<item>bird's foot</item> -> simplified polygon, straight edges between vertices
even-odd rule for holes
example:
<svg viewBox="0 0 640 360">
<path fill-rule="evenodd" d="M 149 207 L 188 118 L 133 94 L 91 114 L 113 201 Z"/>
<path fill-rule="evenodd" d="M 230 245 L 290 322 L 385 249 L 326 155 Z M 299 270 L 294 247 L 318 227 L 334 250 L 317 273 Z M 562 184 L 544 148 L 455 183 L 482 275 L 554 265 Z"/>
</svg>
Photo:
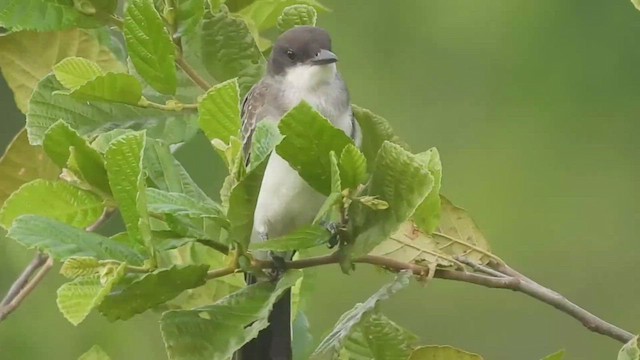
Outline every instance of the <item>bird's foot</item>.
<svg viewBox="0 0 640 360">
<path fill-rule="evenodd" d="M 335 222 L 328 222 L 323 224 L 324 227 L 329 231 L 331 235 L 328 241 L 328 248 L 331 249 L 338 245 L 340 241 L 339 231 L 341 226 L 339 223 Z"/>
<path fill-rule="evenodd" d="M 265 272 L 269 278 L 273 281 L 279 280 L 286 271 L 287 270 L 287 266 L 285 258 L 283 254 L 272 251 L 270 251 L 269 254 L 274 265 L 273 267 L 265 270 Z"/>
</svg>

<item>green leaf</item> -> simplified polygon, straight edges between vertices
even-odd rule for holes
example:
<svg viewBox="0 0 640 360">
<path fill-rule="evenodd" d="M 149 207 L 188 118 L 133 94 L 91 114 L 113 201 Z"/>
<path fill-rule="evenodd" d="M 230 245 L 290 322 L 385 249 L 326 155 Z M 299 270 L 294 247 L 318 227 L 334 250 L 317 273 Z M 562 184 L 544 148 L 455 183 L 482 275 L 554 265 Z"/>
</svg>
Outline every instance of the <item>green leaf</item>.
<svg viewBox="0 0 640 360">
<path fill-rule="evenodd" d="M 192 198 L 185 194 L 179 193 L 161 191 L 161 190 L 150 188 L 146 190 L 147 192 L 147 201 L 149 212 L 160 214 L 164 214 L 183 215 L 193 217 L 202 217 L 215 218 L 226 223 L 224 212 L 220 206 L 211 200 L 204 202 L 200 200 Z"/>
<path fill-rule="evenodd" d="M 161 321 L 161 330 L 170 360 L 206 360 L 225 360 L 231 357 L 234 352 L 251 339 L 257 336 L 258 332 L 268 326 L 268 316 L 275 301 L 298 280 L 301 275 L 299 271 L 288 271 L 277 283 L 271 282 L 260 282 L 247 287 L 224 298 L 212 305 L 190 310 L 164 312 Z"/>
<path fill-rule="evenodd" d="M 23 215 L 16 219 L 9 231 L 7 236 L 15 240 L 28 248 L 37 248 L 48 253 L 56 260 L 64 260 L 71 257 L 92 257 L 102 260 L 115 260 L 135 265 L 141 265 L 144 259 L 141 255 L 125 245 L 100 235 L 82 230 L 59 222 L 55 220 L 33 215 Z"/>
<path fill-rule="evenodd" d="M 325 118 L 307 103 L 303 101 L 286 114 L 279 123 L 279 129 L 284 138 L 276 148 L 277 153 L 290 164 L 309 185 L 324 195 L 329 195 L 331 188 L 331 173 L 329 152 L 333 151 L 339 155 L 347 145 L 352 144 L 352 140 L 341 130 L 337 129 Z"/>
<path fill-rule="evenodd" d="M 348 144 L 343 150 L 340 156 L 339 162 L 340 176 L 343 189 L 349 188 L 350 189 L 356 189 L 361 184 L 365 184 L 368 178 L 367 165 L 367 160 L 354 144 Z"/>
<path fill-rule="evenodd" d="M 201 49 L 204 66 L 209 74 L 220 82 L 237 77 L 241 97 L 243 97 L 262 76 L 266 62 L 245 22 L 240 18 L 225 10 L 215 13 L 206 12 L 202 27 Z"/>
<path fill-rule="evenodd" d="M 81 86 L 66 93 L 80 100 L 95 101 L 103 101 L 120 103 L 132 105 L 138 105 L 142 97 L 142 87 L 136 78 L 131 75 L 123 73 L 107 73 L 90 80 Z"/>
<path fill-rule="evenodd" d="M 14 220 L 21 215 L 31 214 L 51 218 L 75 227 L 84 228 L 96 222 L 105 210 L 104 204 L 101 198 L 85 190 L 80 189 L 61 181 L 51 181 L 38 179 L 22 186 L 8 198 L 0 210 L 0 225 L 8 229 Z"/>
<path fill-rule="evenodd" d="M 393 130 L 387 120 L 377 115 L 366 109 L 353 105 L 352 106 L 354 115 L 361 128 L 362 134 L 362 139 L 361 150 L 370 164 L 373 164 L 377 156 L 379 150 L 384 142 L 387 141 L 397 144 L 408 150 L 408 146 L 394 134 Z"/>
<path fill-rule="evenodd" d="M 64 90 L 61 84 L 55 79 L 54 75 L 49 75 L 38 84 L 29 103 L 29 110 L 27 114 L 27 126 L 30 142 L 37 145 L 41 144 L 46 130 L 61 118 L 82 136 L 91 137 L 102 133 L 107 129 L 127 128 L 132 129 L 148 129 L 147 135 L 152 138 L 161 138 L 170 143 L 182 142 L 192 137 L 196 129 L 196 114 L 186 111 L 169 113 L 161 110 L 142 108 L 125 104 L 81 101 L 65 94 L 61 94 L 58 90 Z"/>
<path fill-rule="evenodd" d="M 146 137 L 144 132 L 134 132 L 122 136 L 112 141 L 105 154 L 106 168 L 114 198 L 118 204 L 120 212 L 124 221 L 132 243 L 145 246 L 150 254 L 153 254 L 151 242 L 151 233 L 147 210 L 145 186 L 145 175 L 142 169 L 142 160 Z"/>
<path fill-rule="evenodd" d="M 565 356 L 565 350 L 561 350 L 554 353 L 544 357 L 544 358 L 540 360 L 563 360 Z"/>
<path fill-rule="evenodd" d="M 258 0 L 241 10 L 240 14 L 252 20 L 256 25 L 260 32 L 264 31 L 276 26 L 279 17 L 287 7 L 300 4 L 309 6 L 320 12 L 325 12 L 330 10 L 315 0 Z"/>
<path fill-rule="evenodd" d="M 352 331 L 363 323 L 374 310 L 380 301 L 388 299 L 394 294 L 408 285 L 412 274 L 406 270 L 397 275 L 393 281 L 385 285 L 364 302 L 357 305 L 342 315 L 333 329 L 322 341 L 310 358 L 313 360 L 322 360 L 337 359 L 340 352 Z"/>
<path fill-rule="evenodd" d="M 94 345 L 94 346 L 78 358 L 78 360 L 111 360 L 111 359 L 98 345 Z"/>
<path fill-rule="evenodd" d="M 293 5 L 285 8 L 282 13 L 277 19 L 277 28 L 282 32 L 283 32 L 297 26 L 316 26 L 317 12 L 312 6 L 306 5 Z"/>
<path fill-rule="evenodd" d="M 241 249 L 247 250 L 253 226 L 253 218 L 258 196 L 262 182 L 263 175 L 268 161 L 264 161 L 251 171 L 232 189 L 229 201 L 229 208 L 227 212 L 227 217 L 231 224 L 229 234 L 229 238 L 234 242 L 240 245 Z"/>
<path fill-rule="evenodd" d="M 340 193 L 342 189 L 341 181 L 341 177 L 340 170 L 338 166 L 338 161 L 334 151 L 330 151 L 329 156 L 330 160 L 330 164 L 331 184 L 330 194 Z"/>
<path fill-rule="evenodd" d="M 631 0 L 632 4 L 636 7 L 636 9 L 640 10 L 640 0 Z"/>
<path fill-rule="evenodd" d="M 441 206 L 440 193 L 442 174 L 442 167 L 439 154 L 436 148 L 432 148 L 427 151 L 417 155 L 428 169 L 434 179 L 434 183 L 433 188 L 422 203 L 418 207 L 413 215 L 413 219 L 420 229 L 430 234 L 435 231 L 440 221 L 441 213 Z"/>
<path fill-rule="evenodd" d="M 83 276 L 87 276 L 95 274 L 102 266 L 98 260 L 94 258 L 90 257 L 71 257 L 66 259 L 60 269 L 60 274 L 68 278 L 77 278 Z"/>
<path fill-rule="evenodd" d="M 483 358 L 479 355 L 471 353 L 449 346 L 442 346 L 435 345 L 431 346 L 423 346 L 414 350 L 408 360 L 483 360 Z"/>
<path fill-rule="evenodd" d="M 625 344 L 620 350 L 618 354 L 617 360 L 640 360 L 640 349 L 638 346 L 638 336 L 636 336 Z"/>
<path fill-rule="evenodd" d="M 169 95 L 175 94 L 177 86 L 177 80 L 175 64 L 175 47 L 161 17 L 155 9 L 151 1 L 143 0 L 130 0 L 126 9 L 123 29 L 130 58 L 137 71 L 153 88 L 161 93 Z"/>
<path fill-rule="evenodd" d="M 343 352 L 345 351 L 350 355 L 349 358 L 361 358 L 381 360 L 406 360 L 410 354 L 412 349 L 412 345 L 418 337 L 398 325 L 380 313 L 373 313 L 356 329 L 352 332 L 345 344 Z"/>
<path fill-rule="evenodd" d="M 111 321 L 120 320 L 126 320 L 151 308 L 173 299 L 185 290 L 204 285 L 209 265 L 188 265 L 186 266 L 176 266 L 166 269 L 162 269 L 145 275 L 129 284 L 116 287 L 113 292 L 106 297 L 99 306 L 99 311 Z"/>
<path fill-rule="evenodd" d="M 298 312 L 295 317 L 292 324 L 292 346 L 293 360 L 307 360 L 313 349 L 313 336 L 310 330 L 310 326 L 307 318 L 303 312 Z"/>
<path fill-rule="evenodd" d="M 114 56 L 109 49 L 101 45 L 93 33 L 76 29 L 62 32 L 48 32 L 44 33 L 23 31 L 6 34 L 0 37 L 0 61 L 0 68 L 5 79 L 13 92 L 17 106 L 23 113 L 27 113 L 27 104 L 39 80 L 46 76 L 51 70 L 54 65 L 64 58 L 75 56 L 84 58 L 94 61 L 105 71 L 122 71 L 126 69 Z M 45 2 L 41 0 L 15 0 L 15 3 Z M 56 117 L 50 124 L 60 119 L 66 117 Z M 41 51 L 45 48 L 49 51 Z"/>
<path fill-rule="evenodd" d="M 239 89 L 236 79 L 231 79 L 215 86 L 208 91 L 200 102 L 198 107 L 199 111 L 199 123 L 201 128 L 210 140 L 219 139 L 228 144 L 232 136 L 239 137 L 241 124 L 239 102 Z"/>
<path fill-rule="evenodd" d="M 53 66 L 53 71 L 56 78 L 63 86 L 69 89 L 74 89 L 79 87 L 91 80 L 104 74 L 104 72 L 97 63 L 81 57 L 68 57 Z"/>
<path fill-rule="evenodd" d="M 385 142 L 380 149 L 369 185 L 365 195 L 374 196 L 388 203 L 389 208 L 384 210 L 374 210 L 358 202 L 354 202 L 352 207 L 354 212 L 353 233 L 357 235 L 353 247 L 353 256 L 366 254 L 396 231 L 414 212 L 416 208 L 426 197 L 433 187 L 433 177 L 419 159 L 396 144 Z"/>
<path fill-rule="evenodd" d="M 70 168 L 78 178 L 86 182 L 106 194 L 110 194 L 110 188 L 103 158 L 99 152 L 89 145 L 87 141 L 84 139 L 66 123 L 61 120 L 52 125 L 45 134 L 43 142 L 43 147 L 48 156 L 59 166 Z M 75 166 L 68 166 L 74 161 Z M 73 154 L 73 161 L 71 159 Z"/>
<path fill-rule="evenodd" d="M 0 159 L 0 204 L 4 204 L 8 197 L 22 185 L 36 179 L 56 180 L 58 177 L 60 170 L 46 155 L 40 146 L 33 146 L 29 144 L 26 130 L 22 129 L 14 138 L 8 146 Z"/>
<path fill-rule="evenodd" d="M 45 31 L 60 30 L 78 27 L 87 28 L 95 28 L 103 25 L 99 18 L 90 14 L 85 14 L 74 7 L 71 1 L 66 2 L 54 1 L 32 0 L 0 0 L 0 25 L 15 31 L 22 30 L 30 30 Z"/>
<path fill-rule="evenodd" d="M 278 126 L 275 122 L 267 121 L 260 121 L 256 126 L 252 139 L 250 163 L 247 170 L 251 171 L 257 165 L 264 161 L 281 141 L 283 137 L 279 131 Z"/>
<path fill-rule="evenodd" d="M 326 228 L 316 225 L 310 225 L 297 230 L 290 234 L 282 237 L 271 239 L 267 241 L 259 243 L 251 244 L 250 249 L 253 250 L 261 250 L 284 251 L 307 249 L 325 244 L 328 242 L 332 235 Z"/>
<path fill-rule="evenodd" d="M 71 282 L 63 284 L 57 291 L 57 304 L 59 309 L 67 320 L 74 325 L 81 323 L 92 310 L 101 303 L 117 282 L 124 276 L 125 272 L 126 264 L 122 263 L 119 267 L 112 269 L 105 276 L 93 275 L 95 276 L 80 277 Z"/>
<path fill-rule="evenodd" d="M 177 27 L 175 35 L 181 37 L 187 35 L 196 30 L 203 17 L 205 9 L 204 4 L 204 0 L 178 0 L 177 3 L 176 15 Z"/>
</svg>

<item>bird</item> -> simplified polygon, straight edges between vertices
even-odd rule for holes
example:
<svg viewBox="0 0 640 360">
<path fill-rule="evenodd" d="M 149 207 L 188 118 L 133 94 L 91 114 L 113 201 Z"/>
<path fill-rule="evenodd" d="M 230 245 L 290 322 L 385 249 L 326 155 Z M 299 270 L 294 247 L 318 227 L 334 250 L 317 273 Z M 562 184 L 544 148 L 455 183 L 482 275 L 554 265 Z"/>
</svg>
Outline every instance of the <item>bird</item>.
<svg viewBox="0 0 640 360">
<path fill-rule="evenodd" d="M 304 101 L 329 120 L 331 124 L 352 138 L 357 147 L 361 142 L 361 130 L 354 116 L 351 105 L 349 91 L 336 66 L 338 58 L 332 50 L 332 39 L 326 30 L 313 26 L 297 26 L 281 34 L 274 43 L 263 78 L 253 86 L 244 98 L 241 109 L 243 150 L 246 159 L 250 159 L 252 137 L 257 124 L 261 121 L 278 121 L 290 110 Z M 287 162 L 274 151 L 269 157 L 260 189 L 254 214 L 251 242 L 255 243 L 286 235 L 303 226 L 311 224 L 326 197 L 309 186 Z M 274 305 L 269 317 L 269 325 L 240 349 L 238 360 L 292 360 L 291 333 L 291 291 L 287 290 Z M 264 260 L 288 260 L 293 254 L 256 252 L 254 257 Z M 259 281 L 250 274 L 246 279 L 249 284 Z"/>
</svg>

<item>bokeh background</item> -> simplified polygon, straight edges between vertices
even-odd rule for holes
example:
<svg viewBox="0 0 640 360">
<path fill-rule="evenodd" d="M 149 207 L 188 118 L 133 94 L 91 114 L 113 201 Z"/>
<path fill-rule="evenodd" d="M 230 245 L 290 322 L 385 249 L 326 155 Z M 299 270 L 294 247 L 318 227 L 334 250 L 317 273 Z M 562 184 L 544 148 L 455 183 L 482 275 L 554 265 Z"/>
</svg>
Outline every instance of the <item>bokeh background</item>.
<svg viewBox="0 0 640 360">
<path fill-rule="evenodd" d="M 342 73 L 349 84 L 354 102 L 387 117 L 400 135 L 418 152 L 437 145 L 444 162 L 444 193 L 471 212 L 498 255 L 534 279 L 557 290 L 594 313 L 629 330 L 640 331 L 640 290 L 638 253 L 640 249 L 640 119 L 640 15 L 627 0 L 592 1 L 436 0 L 323 0 L 335 11 L 321 16 L 319 24 L 331 32 Z M 565 347 L 569 359 L 615 359 L 620 343 L 585 330 L 578 322 L 548 306 L 517 293 L 437 280 L 425 286 L 414 285 L 383 305 L 383 310 L 394 320 L 415 332 L 427 344 L 449 344 L 482 354 L 488 359 L 536 359 Z M 52 274 L 0 328 L 0 359 L 74 359 L 94 344 L 102 345 L 114 359 L 166 359 L 158 327 L 158 315 L 150 312 L 127 322 L 109 323 L 95 314 L 77 328 L 69 324 L 56 309 L 55 290 L 64 279 Z M 307 313 L 317 339 L 336 321 L 340 314 L 375 291 L 389 276 L 362 266 L 349 277 L 332 268 L 322 271 Z M 215 194 L 221 179 L 219 163 L 213 160 L 210 167 L 202 166 L 204 160 L 215 158 L 207 143 L 201 137 L 180 150 L 178 157 L 210 194 Z M 0 288 L 3 293 L 33 255 L 9 240 L 0 239 Z M 15 108 L 6 84 L 0 86 L 0 145 L 4 147 L 23 123 L 23 117 Z"/>
</svg>

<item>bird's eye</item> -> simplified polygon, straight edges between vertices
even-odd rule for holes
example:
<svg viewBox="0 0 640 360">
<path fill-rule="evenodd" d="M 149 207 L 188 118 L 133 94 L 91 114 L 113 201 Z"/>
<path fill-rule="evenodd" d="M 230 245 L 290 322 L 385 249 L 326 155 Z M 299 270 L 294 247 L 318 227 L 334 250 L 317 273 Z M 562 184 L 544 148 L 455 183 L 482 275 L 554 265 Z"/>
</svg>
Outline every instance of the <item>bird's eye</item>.
<svg viewBox="0 0 640 360">
<path fill-rule="evenodd" d="M 286 52 L 287 57 L 291 60 L 294 60 L 296 56 L 293 50 L 289 49 Z"/>
</svg>

